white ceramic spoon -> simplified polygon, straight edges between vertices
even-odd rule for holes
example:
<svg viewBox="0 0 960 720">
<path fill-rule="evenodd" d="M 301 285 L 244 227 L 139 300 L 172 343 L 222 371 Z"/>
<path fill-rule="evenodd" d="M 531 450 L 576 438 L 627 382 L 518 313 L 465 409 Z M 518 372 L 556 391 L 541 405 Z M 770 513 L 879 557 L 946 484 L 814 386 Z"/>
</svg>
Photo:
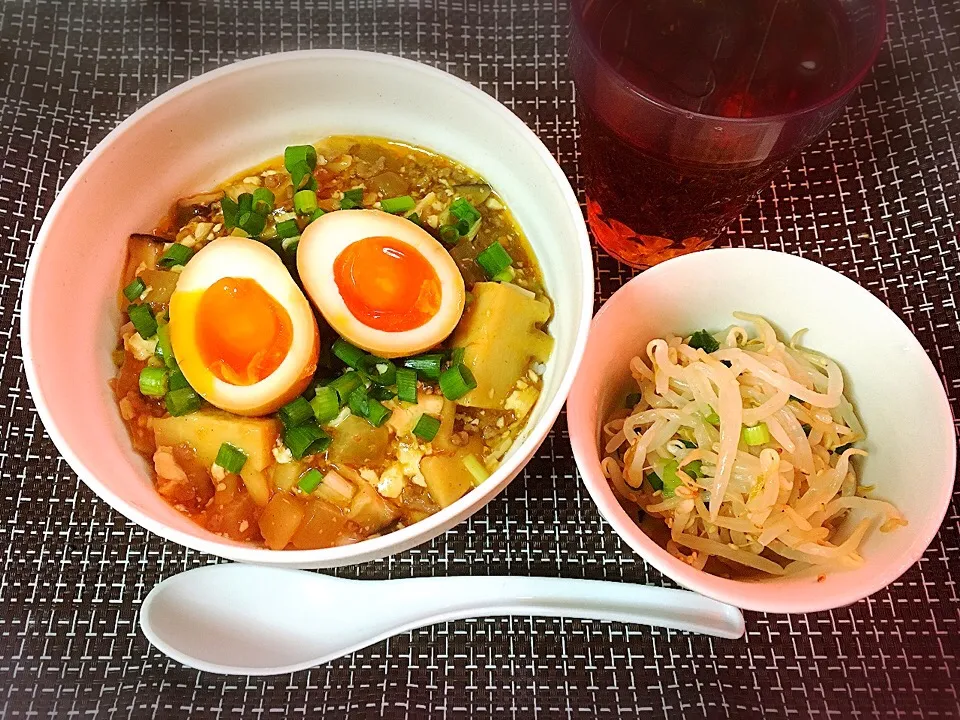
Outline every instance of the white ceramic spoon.
<svg viewBox="0 0 960 720">
<path fill-rule="evenodd" d="M 379 581 L 355 581 L 316 573 L 239 564 L 221 564 L 197 568 L 166 579 L 154 587 L 141 605 L 140 624 L 146 638 L 163 653 L 186 665 L 213 673 L 248 675 L 284 674 L 321 664 L 400 633 L 434 623 L 481 616 L 530 615 L 620 621 L 692 631 L 728 638 L 739 638 L 745 633 L 743 616 L 737 608 L 688 591 L 614 582 L 534 577 L 435 577 Z"/>
</svg>

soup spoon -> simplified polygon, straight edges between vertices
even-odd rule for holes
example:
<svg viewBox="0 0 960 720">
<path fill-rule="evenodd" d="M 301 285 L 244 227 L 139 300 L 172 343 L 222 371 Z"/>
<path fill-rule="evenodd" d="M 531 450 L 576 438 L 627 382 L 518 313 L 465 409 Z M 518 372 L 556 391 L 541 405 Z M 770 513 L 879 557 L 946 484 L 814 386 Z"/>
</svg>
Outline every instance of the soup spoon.
<svg viewBox="0 0 960 720">
<path fill-rule="evenodd" d="M 144 635 L 157 649 L 187 666 L 213 673 L 262 676 L 284 674 L 325 663 L 397 634 L 431 624 L 473 617 L 513 615 L 559 617 L 629 622 L 703 633 L 725 638 L 740 638 L 744 633 L 744 619 L 739 609 L 688 591 L 606 581 L 536 577 L 498 576 L 433 577 L 377 581 L 351 580 L 316 573 L 241 564 L 222 564 L 201 567 L 167 578 L 153 588 L 142 604 L 139 621 Z"/>
</svg>

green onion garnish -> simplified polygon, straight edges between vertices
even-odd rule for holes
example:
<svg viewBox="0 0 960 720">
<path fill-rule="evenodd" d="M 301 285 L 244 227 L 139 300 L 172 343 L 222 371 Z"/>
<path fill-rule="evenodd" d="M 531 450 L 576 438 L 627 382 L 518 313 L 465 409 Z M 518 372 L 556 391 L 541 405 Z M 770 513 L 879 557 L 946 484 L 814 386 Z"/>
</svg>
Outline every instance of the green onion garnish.
<svg viewBox="0 0 960 720">
<path fill-rule="evenodd" d="M 284 153 L 284 163 L 286 170 L 292 174 L 295 168 L 301 165 L 306 165 L 311 172 L 316 166 L 317 162 L 317 156 L 316 149 L 311 145 L 287 146 Z"/>
<path fill-rule="evenodd" d="M 313 168 L 305 163 L 299 163 L 289 170 L 295 192 L 306 189 L 313 190 L 317 190 L 317 185 L 316 180 L 312 174 Z"/>
<path fill-rule="evenodd" d="M 718 350 L 720 346 L 719 342 L 705 329 L 700 329 L 692 335 L 688 344 L 691 348 L 698 349 L 703 349 L 707 354 L 712 353 Z"/>
<path fill-rule="evenodd" d="M 481 215 L 477 209 L 468 201 L 464 198 L 458 197 L 451 205 L 449 209 L 450 214 L 457 218 L 457 220 L 465 224 L 467 232 L 460 233 L 466 235 L 475 223 L 480 221 Z"/>
<path fill-rule="evenodd" d="M 848 450 L 855 447 L 855 443 L 848 443 L 834 448 L 832 452 L 835 454 L 841 455 Z"/>
<path fill-rule="evenodd" d="M 340 208 L 344 210 L 353 209 L 361 205 L 364 193 L 364 187 L 357 187 L 343 193 L 343 198 L 340 203 Z"/>
<path fill-rule="evenodd" d="M 450 351 L 450 365 L 457 365 L 463 363 L 465 354 L 465 347 L 458 347 L 454 348 Z"/>
<path fill-rule="evenodd" d="M 423 226 L 422 225 L 421 219 L 418 213 L 413 213 L 407 216 L 408 220 L 419 226 Z"/>
<path fill-rule="evenodd" d="M 278 412 L 278 416 L 285 428 L 288 428 L 303 424 L 314 417 L 314 412 L 308 401 L 301 397 L 299 397 L 281 408 Z"/>
<path fill-rule="evenodd" d="M 309 218 L 308 224 L 313 222 L 324 215 L 325 211 L 321 208 L 317 208 L 311 215 L 310 220 Z"/>
<path fill-rule="evenodd" d="M 686 474 L 695 479 L 704 476 L 702 469 L 702 461 L 698 460 L 694 460 L 687 464 L 682 469 Z"/>
<path fill-rule="evenodd" d="M 347 403 L 352 414 L 361 417 L 366 417 L 369 409 L 370 400 L 365 387 L 361 386 L 353 390 L 347 397 Z"/>
<path fill-rule="evenodd" d="M 492 278 L 494 281 L 501 282 L 511 282 L 515 278 L 516 272 L 512 266 L 508 266 L 507 268 L 496 275 Z"/>
<path fill-rule="evenodd" d="M 381 385 L 372 385 L 368 390 L 370 397 L 376 399 L 374 400 L 383 401 L 390 400 L 396 397 L 396 393 L 388 387 Z"/>
<path fill-rule="evenodd" d="M 505 270 L 512 265 L 512 259 L 502 245 L 498 242 L 495 242 L 478 254 L 476 261 L 483 269 L 489 278 L 493 278 Z"/>
<path fill-rule="evenodd" d="M 316 389 L 316 394 L 309 404 L 316 419 L 321 424 L 325 424 L 336 418 L 340 411 L 340 401 L 338 392 L 333 387 L 327 386 L 321 386 Z"/>
<path fill-rule="evenodd" d="M 374 427 L 381 427 L 391 414 L 391 411 L 378 401 L 374 399 L 369 399 L 367 413 L 365 417 Z"/>
<path fill-rule="evenodd" d="M 238 227 L 247 232 L 250 237 L 255 237 L 260 235 L 264 230 L 266 223 L 266 216 L 253 211 L 241 213 L 238 219 Z"/>
<path fill-rule="evenodd" d="M 138 277 L 137 277 L 123 289 L 123 293 L 127 300 L 131 302 L 137 301 L 146 289 L 145 283 Z"/>
<path fill-rule="evenodd" d="M 475 481 L 475 484 L 479 484 L 488 479 L 490 474 L 485 467 L 474 454 L 469 454 L 463 458 L 463 464 L 473 477 Z"/>
<path fill-rule="evenodd" d="M 235 474 L 240 473 L 247 460 L 247 456 L 245 452 L 239 448 L 227 442 L 221 444 L 214 463 L 226 471 Z"/>
<path fill-rule="evenodd" d="M 441 368 L 445 357 L 443 353 L 430 353 L 408 358 L 403 361 L 402 366 L 415 370 L 420 378 L 427 380 L 435 380 L 439 379 L 441 372 Z"/>
<path fill-rule="evenodd" d="M 179 416 L 191 413 L 200 409 L 201 405 L 200 396 L 191 388 L 187 387 L 174 390 L 170 390 L 165 397 L 165 403 L 167 411 L 173 416 Z"/>
<path fill-rule="evenodd" d="M 172 368 L 176 365 L 170 338 L 169 324 L 159 325 L 157 331 L 157 345 L 155 354 L 161 359 L 168 368 Z"/>
<path fill-rule="evenodd" d="M 447 245 L 455 245 L 459 240 L 460 235 L 456 227 L 452 225 L 444 225 L 439 228 L 438 232 L 441 241 Z"/>
<path fill-rule="evenodd" d="M 441 424 L 440 420 L 434 417 L 425 414 L 421 415 L 413 429 L 414 435 L 428 442 L 432 441 L 436 436 L 440 428 Z"/>
<path fill-rule="evenodd" d="M 349 371 L 330 382 L 327 387 L 331 388 L 337 392 L 341 406 L 347 403 L 349 395 L 363 384 L 360 374 L 354 371 Z"/>
<path fill-rule="evenodd" d="M 255 190 L 253 194 L 253 211 L 262 215 L 267 215 L 274 209 L 275 199 L 274 193 L 269 188 L 261 187 Z"/>
<path fill-rule="evenodd" d="M 698 447 L 696 443 L 686 439 L 680 437 L 680 441 L 687 449 L 694 449 Z"/>
<path fill-rule="evenodd" d="M 236 223 L 239 212 L 238 204 L 226 195 L 221 200 L 221 209 L 223 214 L 225 228 L 230 229 L 236 227 Z"/>
<path fill-rule="evenodd" d="M 634 392 L 627 395 L 624 402 L 625 407 L 631 409 L 633 408 L 641 401 L 642 397 L 641 393 L 637 392 Z"/>
<path fill-rule="evenodd" d="M 245 213 L 253 211 L 253 195 L 250 193 L 243 193 L 238 196 L 237 204 L 238 208 L 238 215 L 242 215 Z"/>
<path fill-rule="evenodd" d="M 645 475 L 646 478 L 651 485 L 655 491 L 662 491 L 664 486 L 662 481 L 656 473 L 650 472 Z"/>
<path fill-rule="evenodd" d="M 295 458 L 299 460 L 305 456 L 320 453 L 327 449 L 331 443 L 331 439 L 319 426 L 315 420 L 310 420 L 304 424 L 284 429 L 284 444 L 288 447 Z"/>
<path fill-rule="evenodd" d="M 175 243 L 167 249 L 157 262 L 157 266 L 161 268 L 168 268 L 179 265 L 185 265 L 193 254 L 193 250 L 182 244 Z"/>
<path fill-rule="evenodd" d="M 316 490 L 323 481 L 323 475 L 315 468 L 311 468 L 301 476 L 298 482 L 298 488 L 303 492 L 309 494 Z"/>
<path fill-rule="evenodd" d="M 168 387 L 168 374 L 166 370 L 162 368 L 156 368 L 147 366 L 142 369 L 139 376 L 139 389 L 141 394 L 150 397 L 162 397 L 167 393 Z"/>
<path fill-rule="evenodd" d="M 301 215 L 310 215 L 318 209 L 317 196 L 315 190 L 305 189 L 297 192 L 294 196 L 294 206 L 297 213 Z"/>
<path fill-rule="evenodd" d="M 145 304 L 135 304 L 129 306 L 127 311 L 130 319 L 137 331 L 143 339 L 148 339 L 152 337 L 157 333 L 158 325 L 153 312 L 149 305 Z"/>
<path fill-rule="evenodd" d="M 396 377 L 397 395 L 400 401 L 412 403 L 417 403 L 417 374 L 415 370 L 407 367 L 402 367 L 397 369 Z"/>
<path fill-rule="evenodd" d="M 276 229 L 278 237 L 284 239 L 294 237 L 300 234 L 299 227 L 295 219 L 291 218 L 280 222 L 276 224 Z"/>
<path fill-rule="evenodd" d="M 662 493 L 664 497 L 673 497 L 676 489 L 683 483 L 677 474 L 679 464 L 677 460 L 671 460 L 663 466 L 662 475 Z"/>
<path fill-rule="evenodd" d="M 440 389 L 446 399 L 454 401 L 462 397 L 477 387 L 477 383 L 475 378 L 467 366 L 463 364 L 458 364 L 451 367 L 441 373 L 439 380 Z"/>
<path fill-rule="evenodd" d="M 742 438 L 746 445 L 751 446 L 758 446 L 770 442 L 771 437 L 768 429 L 766 423 L 760 423 L 757 425 L 744 427 L 742 430 Z"/>
<path fill-rule="evenodd" d="M 332 347 L 333 354 L 347 365 L 355 369 L 363 369 L 362 362 L 366 353 L 348 342 L 342 338 L 338 338 L 334 343 Z"/>
<path fill-rule="evenodd" d="M 168 387 L 169 391 L 179 390 L 185 388 L 191 388 L 183 373 L 178 367 L 170 371 L 168 379 Z"/>
<path fill-rule="evenodd" d="M 368 375 L 371 381 L 379 385 L 386 386 L 394 385 L 396 381 L 396 365 L 390 360 L 380 357 L 372 355 L 365 355 L 360 360 L 360 369 Z"/>
<path fill-rule="evenodd" d="M 720 418 L 718 414 L 710 407 L 710 413 L 704 416 L 704 420 L 709 424 L 715 426 L 720 426 Z"/>
<path fill-rule="evenodd" d="M 408 195 L 384 199 L 381 202 L 381 209 L 385 212 L 397 214 L 408 212 L 414 209 L 416 205 L 415 201 Z"/>
<path fill-rule="evenodd" d="M 288 238 L 284 238 L 281 242 L 281 249 L 291 257 L 295 257 L 300 240 L 300 235 Z"/>
</svg>

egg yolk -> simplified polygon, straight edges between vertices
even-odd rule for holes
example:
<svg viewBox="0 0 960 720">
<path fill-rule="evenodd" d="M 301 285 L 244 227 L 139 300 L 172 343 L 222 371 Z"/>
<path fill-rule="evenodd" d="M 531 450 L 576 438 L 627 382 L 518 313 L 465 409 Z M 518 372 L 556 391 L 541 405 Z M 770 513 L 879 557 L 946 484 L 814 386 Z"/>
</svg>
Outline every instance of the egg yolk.
<svg viewBox="0 0 960 720">
<path fill-rule="evenodd" d="M 204 291 L 197 306 L 196 337 L 200 357 L 206 367 L 223 381 L 235 385 L 251 385 L 264 379 L 278 368 L 290 350 L 293 335 L 290 317 L 286 311 L 257 281 L 247 278 L 222 278 Z"/>
<path fill-rule="evenodd" d="M 343 301 L 353 316 L 368 327 L 389 332 L 401 332 L 421 327 L 439 311 L 441 299 L 441 284 L 434 266 L 413 246 L 390 237 L 370 237 L 355 242 L 346 247 L 334 261 L 334 278 Z"/>
</svg>

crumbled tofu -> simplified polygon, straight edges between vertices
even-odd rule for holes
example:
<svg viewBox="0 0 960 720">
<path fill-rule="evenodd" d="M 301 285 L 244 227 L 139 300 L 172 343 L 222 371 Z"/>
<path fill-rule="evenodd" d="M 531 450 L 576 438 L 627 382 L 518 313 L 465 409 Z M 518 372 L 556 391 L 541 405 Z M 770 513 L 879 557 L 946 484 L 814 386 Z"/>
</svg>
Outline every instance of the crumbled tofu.
<svg viewBox="0 0 960 720">
<path fill-rule="evenodd" d="M 188 479 L 185 472 L 179 465 L 173 456 L 171 447 L 163 446 L 159 446 L 153 456 L 155 471 L 160 478 L 176 482 L 184 482 Z"/>
<path fill-rule="evenodd" d="M 263 183 L 259 176 L 250 176 L 243 179 L 243 183 L 250 185 L 259 186 Z"/>
<path fill-rule="evenodd" d="M 242 533 L 246 531 L 249 527 L 249 523 L 247 520 L 243 520 L 239 526 L 239 531 Z"/>
<path fill-rule="evenodd" d="M 136 269 L 135 275 L 138 276 L 145 270 L 147 269 L 147 266 L 145 262 L 140 262 Z"/>
<path fill-rule="evenodd" d="M 524 419 L 529 413 L 536 402 L 539 395 L 538 388 L 524 384 L 524 388 L 520 388 L 518 382 L 518 389 L 514 390 L 507 398 L 504 405 L 505 410 L 512 410 L 518 420 Z"/>
<path fill-rule="evenodd" d="M 222 223 L 217 223 L 212 227 L 212 232 L 216 233 L 220 231 L 223 227 Z"/>
<path fill-rule="evenodd" d="M 375 471 L 371 469 L 367 468 L 361 468 L 359 472 L 360 477 L 375 487 L 378 485 L 379 479 Z"/>
<path fill-rule="evenodd" d="M 275 446 L 272 450 L 272 453 L 277 463 L 282 464 L 287 464 L 293 461 L 292 451 L 284 445 L 282 441 L 278 438 Z"/>
<path fill-rule="evenodd" d="M 211 465 L 210 473 L 212 478 L 218 482 L 222 482 L 226 476 L 226 472 L 224 468 L 215 463 Z"/>
<path fill-rule="evenodd" d="M 178 241 L 179 243 L 189 248 L 194 247 L 198 239 L 192 234 L 188 234 Z"/>
<path fill-rule="evenodd" d="M 150 357 L 154 355 L 157 347 L 157 338 L 146 340 L 141 337 L 138 333 L 134 333 L 125 339 L 124 344 L 125 348 L 139 361 L 145 361 Z"/>
<path fill-rule="evenodd" d="M 271 176 L 276 175 L 279 173 L 275 170 L 266 170 L 261 174 L 264 176 Z M 318 157 L 318 162 L 319 160 L 319 155 Z"/>
<path fill-rule="evenodd" d="M 430 450 L 429 446 L 424 447 L 416 444 L 401 442 L 398 451 L 398 461 L 402 469 L 404 475 L 409 478 L 416 484 L 422 487 L 426 486 L 425 480 L 420 470 L 420 462 L 424 455 L 429 454 Z"/>
<path fill-rule="evenodd" d="M 126 396 L 119 401 L 119 409 L 122 417 L 125 421 L 129 421 L 136 417 L 136 413 L 130 400 Z"/>
<path fill-rule="evenodd" d="M 431 215 L 426 218 L 427 224 L 433 228 L 437 228 L 439 224 L 439 217 L 436 215 Z"/>
<path fill-rule="evenodd" d="M 390 498 L 396 498 L 400 496 L 406 483 L 406 479 L 404 474 L 403 469 L 399 463 L 393 463 L 382 472 L 376 486 L 377 490 L 382 496 Z"/>
<path fill-rule="evenodd" d="M 485 204 L 488 209 L 495 210 L 502 210 L 504 207 L 496 198 L 491 196 L 487 200 Z"/>
<path fill-rule="evenodd" d="M 193 236 L 198 239 L 204 239 L 209 235 L 213 228 L 213 223 L 207 222 L 201 222 L 196 225 L 193 232 Z"/>
</svg>

